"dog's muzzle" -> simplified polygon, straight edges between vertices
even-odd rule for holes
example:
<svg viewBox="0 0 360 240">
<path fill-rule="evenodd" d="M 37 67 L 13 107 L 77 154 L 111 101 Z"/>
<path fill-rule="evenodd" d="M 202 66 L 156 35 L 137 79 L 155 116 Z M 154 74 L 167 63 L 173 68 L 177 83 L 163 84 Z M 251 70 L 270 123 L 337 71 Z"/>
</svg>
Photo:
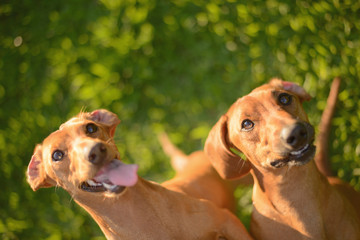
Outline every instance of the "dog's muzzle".
<svg viewBox="0 0 360 240">
<path fill-rule="evenodd" d="M 295 124 L 287 126 L 283 128 L 280 134 L 280 142 L 282 145 L 282 154 L 284 157 L 271 162 L 270 165 L 276 168 L 280 168 L 284 166 L 300 166 L 305 164 L 309 162 L 314 157 L 316 148 L 313 144 L 314 140 L 314 129 L 309 123 L 305 122 L 296 122 Z"/>
<path fill-rule="evenodd" d="M 97 173 L 95 177 L 84 182 L 80 184 L 79 188 L 85 191 L 92 192 L 106 192 L 104 191 L 115 193 L 119 193 L 123 191 L 127 187 L 135 185 L 138 179 L 137 174 L 138 166 L 134 164 L 125 164 L 118 159 L 114 159 L 109 163 L 102 167 Z"/>
</svg>

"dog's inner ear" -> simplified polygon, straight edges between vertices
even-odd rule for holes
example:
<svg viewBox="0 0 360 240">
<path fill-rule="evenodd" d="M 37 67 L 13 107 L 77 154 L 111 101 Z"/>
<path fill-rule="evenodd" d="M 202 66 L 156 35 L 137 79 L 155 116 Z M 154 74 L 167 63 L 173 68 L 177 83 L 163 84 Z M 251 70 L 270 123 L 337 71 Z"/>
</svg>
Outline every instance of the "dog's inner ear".
<svg viewBox="0 0 360 240">
<path fill-rule="evenodd" d="M 41 145 L 38 145 L 35 149 L 34 153 L 32 157 L 28 166 L 27 173 L 27 180 L 33 190 L 35 191 L 41 188 L 51 187 L 55 185 L 55 182 L 46 175 L 42 160 L 42 154 Z"/>
<path fill-rule="evenodd" d="M 120 123 L 120 120 L 117 115 L 107 110 L 103 109 L 98 109 L 100 110 L 96 110 L 90 113 L 90 120 L 97 122 L 106 126 L 109 127 L 109 132 L 111 137 L 113 137 L 114 136 L 117 125 Z"/>
</svg>

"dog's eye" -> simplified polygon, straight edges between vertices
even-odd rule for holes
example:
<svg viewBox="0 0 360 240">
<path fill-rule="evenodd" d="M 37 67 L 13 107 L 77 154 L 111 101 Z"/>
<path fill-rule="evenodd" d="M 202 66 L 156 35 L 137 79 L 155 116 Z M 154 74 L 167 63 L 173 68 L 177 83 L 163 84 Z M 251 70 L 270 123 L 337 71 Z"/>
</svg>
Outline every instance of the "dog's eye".
<svg viewBox="0 0 360 240">
<path fill-rule="evenodd" d="M 279 95 L 278 98 L 279 103 L 283 105 L 290 105 L 292 101 L 292 96 L 286 93 L 283 93 Z"/>
<path fill-rule="evenodd" d="M 86 125 L 86 133 L 91 134 L 97 132 L 98 128 L 95 124 L 91 123 L 90 123 Z"/>
<path fill-rule="evenodd" d="M 243 121 L 241 126 L 243 130 L 248 131 L 252 129 L 253 129 L 254 125 L 254 124 L 251 120 L 247 119 Z"/>
<path fill-rule="evenodd" d="M 55 161 L 59 161 L 63 159 L 64 155 L 64 154 L 63 152 L 59 150 L 55 150 L 52 155 L 52 160 Z"/>
</svg>

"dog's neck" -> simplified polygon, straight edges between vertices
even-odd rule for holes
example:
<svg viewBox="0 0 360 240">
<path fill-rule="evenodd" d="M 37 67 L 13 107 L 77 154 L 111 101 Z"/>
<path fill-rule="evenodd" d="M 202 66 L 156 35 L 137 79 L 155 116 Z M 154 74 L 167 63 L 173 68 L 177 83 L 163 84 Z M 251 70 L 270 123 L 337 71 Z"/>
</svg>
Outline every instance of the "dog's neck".
<svg viewBox="0 0 360 240">
<path fill-rule="evenodd" d="M 253 168 L 252 173 L 254 181 L 253 199 L 255 210 L 263 214 L 266 212 L 272 217 L 276 216 L 277 220 L 285 223 L 291 226 L 296 226 L 296 230 L 305 235 L 319 230 L 316 229 L 323 229 L 322 214 L 322 210 L 325 206 L 329 191 L 328 192 L 329 185 L 325 177 L 320 174 L 315 165 L 314 161 L 302 166 L 287 168 L 283 168 L 276 171 L 271 171 L 263 172 L 255 167 Z"/>
<path fill-rule="evenodd" d="M 126 188 L 119 196 L 115 195 L 108 195 L 104 193 L 93 193 L 78 191 L 73 194 L 72 195 L 75 201 L 90 214 L 100 227 L 107 239 L 118 239 L 125 233 L 118 227 L 122 227 L 122 222 L 126 220 L 127 211 L 129 207 L 129 203 L 126 203 L 123 199 L 128 197 L 129 195 L 133 195 L 134 189 Z M 132 188 L 137 188 L 138 183 Z"/>
<path fill-rule="evenodd" d="M 279 195 L 279 192 L 284 191 L 288 192 L 308 191 L 317 190 L 314 185 L 314 183 L 322 183 L 327 180 L 321 175 L 316 166 L 314 160 L 313 160 L 308 163 L 302 166 L 288 166 L 277 169 L 266 169 L 258 167 L 253 165 L 252 170 L 252 175 L 263 192 L 270 194 L 274 193 L 275 195 Z M 298 186 L 295 188 L 293 187 Z"/>
<path fill-rule="evenodd" d="M 170 235 L 169 226 L 175 223 L 170 223 L 173 216 L 173 211 L 164 211 L 164 209 L 171 209 L 174 201 L 172 192 L 167 190 L 158 184 L 147 181 L 139 177 L 138 182 L 133 186 L 126 189 L 118 195 L 110 196 L 103 194 L 90 193 L 79 191 L 72 194 L 74 200 L 89 213 L 98 224 L 105 235 L 107 239 L 147 239 L 150 235 L 157 239 L 171 239 L 175 236 Z"/>
<path fill-rule="evenodd" d="M 94 193 L 85 192 L 77 189 L 72 195 L 75 201 L 89 213 L 98 224 L 105 235 L 107 239 L 143 239 L 142 232 L 146 232 L 146 230 L 141 228 L 146 228 L 146 224 L 139 220 L 143 213 L 148 208 L 152 208 L 151 202 L 144 198 L 144 191 L 152 192 L 146 189 L 148 187 L 143 185 L 152 184 L 140 178 L 135 186 L 126 188 L 124 191 L 118 194 Z M 133 222 L 137 222 L 138 226 L 134 226 Z"/>
</svg>

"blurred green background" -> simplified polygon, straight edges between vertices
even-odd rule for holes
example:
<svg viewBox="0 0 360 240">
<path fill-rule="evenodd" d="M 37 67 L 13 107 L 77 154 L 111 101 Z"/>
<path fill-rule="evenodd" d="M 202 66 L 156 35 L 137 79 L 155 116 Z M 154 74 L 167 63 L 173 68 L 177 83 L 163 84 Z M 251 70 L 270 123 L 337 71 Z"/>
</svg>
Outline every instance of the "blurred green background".
<svg viewBox="0 0 360 240">
<path fill-rule="evenodd" d="M 139 175 L 147 179 L 160 182 L 174 176 L 168 158 L 164 155 L 156 138 L 157 133 L 165 130 L 175 144 L 188 153 L 202 148 L 210 128 L 236 99 L 275 76 L 301 84 L 315 98 L 305 105 L 311 122 L 317 127 L 332 80 L 337 75 L 344 77 L 331 133 L 331 154 L 334 172 L 360 190 L 360 112 L 359 108 L 360 100 L 360 2 L 356 0 L 313 1 L 291 0 L 246 1 L 194 0 L 124 0 L 30 1 L 2 0 L 0 4 L 0 126 L 0 180 L 2 187 L 0 198 L 0 239 L 104 239 L 102 233 L 90 217 L 61 189 L 50 188 L 33 192 L 25 181 L 25 172 L 35 146 L 62 123 L 85 107 L 88 112 L 101 107 L 116 112 L 122 121 L 117 131 L 116 142 L 125 162 L 139 163 L 140 167 Z M 248 224 L 251 208 L 250 189 L 238 189 L 239 217 Z"/>
</svg>

